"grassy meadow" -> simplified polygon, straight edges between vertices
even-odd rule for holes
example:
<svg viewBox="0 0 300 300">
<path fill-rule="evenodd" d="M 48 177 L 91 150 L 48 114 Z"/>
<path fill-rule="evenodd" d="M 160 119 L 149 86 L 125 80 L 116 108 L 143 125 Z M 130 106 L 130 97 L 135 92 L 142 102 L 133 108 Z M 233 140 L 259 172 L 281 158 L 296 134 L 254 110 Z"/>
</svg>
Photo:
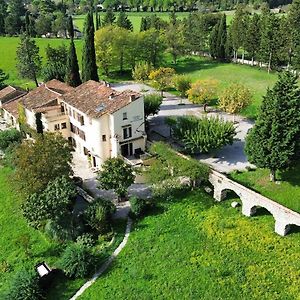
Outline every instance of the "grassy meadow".
<svg viewBox="0 0 300 300">
<path fill-rule="evenodd" d="M 80 300 L 115 299 L 232 299 L 240 300 L 249 299 L 270 300 L 294 300 L 299 299 L 300 289 L 298 282 L 300 274 L 300 233 L 292 233 L 285 237 L 281 237 L 274 233 L 274 220 L 271 215 L 262 215 L 249 218 L 242 215 L 240 209 L 234 209 L 230 207 L 230 200 L 218 204 L 214 203 L 211 197 L 199 191 L 187 194 L 172 203 L 164 204 L 151 215 L 149 215 L 136 224 L 127 244 L 109 270 L 102 276 L 79 298 Z"/>
<path fill-rule="evenodd" d="M 35 86 L 33 81 L 27 79 L 23 79 L 19 78 L 16 67 L 16 50 L 18 46 L 20 38 L 16 37 L 0 37 L 0 68 L 4 70 L 5 73 L 9 74 L 10 78 L 7 82 L 11 84 L 20 86 L 25 87 L 28 85 L 30 88 Z M 40 49 L 40 54 L 43 59 L 43 64 L 45 61 L 45 50 L 48 44 L 53 47 L 57 47 L 62 44 L 65 44 L 68 48 L 69 44 L 69 40 L 59 39 L 36 38 L 35 40 L 37 45 Z M 77 54 L 79 62 L 81 62 L 82 44 L 82 40 L 75 40 L 76 50 L 77 48 Z M 42 81 L 42 78 L 39 79 Z"/>
<path fill-rule="evenodd" d="M 277 171 L 277 178 L 279 182 L 275 183 L 269 181 L 269 171 L 265 169 L 260 169 L 239 173 L 235 172 L 231 173 L 231 177 L 235 180 L 246 186 L 279 203 L 299 213 L 300 213 L 300 161 L 288 170 L 283 172 Z"/>
</svg>

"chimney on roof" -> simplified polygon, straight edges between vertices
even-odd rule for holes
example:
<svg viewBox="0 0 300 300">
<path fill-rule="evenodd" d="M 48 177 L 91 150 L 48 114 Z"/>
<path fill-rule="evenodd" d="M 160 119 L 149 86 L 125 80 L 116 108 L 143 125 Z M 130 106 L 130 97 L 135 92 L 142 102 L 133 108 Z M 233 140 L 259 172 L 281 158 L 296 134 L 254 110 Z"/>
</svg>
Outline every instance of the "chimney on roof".
<svg viewBox="0 0 300 300">
<path fill-rule="evenodd" d="M 131 96 L 130 94 L 130 102 L 131 102 L 135 101 L 136 97 L 133 93 Z"/>
<path fill-rule="evenodd" d="M 112 100 L 114 97 L 114 93 L 111 93 L 109 96 L 109 100 Z"/>
</svg>

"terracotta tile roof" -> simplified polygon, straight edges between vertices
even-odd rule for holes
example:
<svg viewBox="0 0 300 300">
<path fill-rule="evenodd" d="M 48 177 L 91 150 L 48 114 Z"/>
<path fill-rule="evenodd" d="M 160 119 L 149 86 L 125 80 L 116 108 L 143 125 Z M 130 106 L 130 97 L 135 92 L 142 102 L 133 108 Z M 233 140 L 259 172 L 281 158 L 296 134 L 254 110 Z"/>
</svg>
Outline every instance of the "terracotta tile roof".
<svg viewBox="0 0 300 300">
<path fill-rule="evenodd" d="M 82 84 L 74 89 L 73 91 L 62 96 L 61 99 L 65 102 L 91 117 L 97 118 L 107 113 L 111 114 L 117 111 L 132 102 L 131 97 L 132 95 L 136 99 L 141 96 L 138 92 L 129 91 L 119 92 L 111 88 L 106 86 L 105 84 L 90 80 Z"/>
<path fill-rule="evenodd" d="M 9 101 L 20 97 L 26 94 L 26 91 L 18 87 L 10 86 L 8 86 L 0 90 L 0 102 L 3 104 Z"/>
<path fill-rule="evenodd" d="M 35 109 L 49 104 L 59 97 L 59 96 L 64 94 L 73 90 L 73 88 L 64 83 L 54 79 L 38 87 L 31 91 L 26 95 L 21 98 L 21 100 L 24 106 L 28 109 Z"/>
<path fill-rule="evenodd" d="M 18 118 L 18 104 L 20 101 L 20 99 L 14 99 L 16 100 L 12 100 L 4 104 L 3 104 L 2 108 L 7 111 L 16 118 Z"/>
</svg>

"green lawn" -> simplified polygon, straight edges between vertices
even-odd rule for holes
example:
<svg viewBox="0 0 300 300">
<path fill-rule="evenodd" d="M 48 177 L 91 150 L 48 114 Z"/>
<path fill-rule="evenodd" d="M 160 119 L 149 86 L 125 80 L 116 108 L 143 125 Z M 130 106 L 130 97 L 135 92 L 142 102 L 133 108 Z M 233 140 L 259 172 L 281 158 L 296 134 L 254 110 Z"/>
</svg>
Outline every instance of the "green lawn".
<svg viewBox="0 0 300 300">
<path fill-rule="evenodd" d="M 236 82 L 242 83 L 252 91 L 253 95 L 253 103 L 241 113 L 244 115 L 251 118 L 255 117 L 262 100 L 262 96 L 266 93 L 267 87 L 272 87 L 277 79 L 277 74 L 273 73 L 268 74 L 266 71 L 258 68 L 244 65 L 229 63 L 220 63 L 216 61 L 201 57 L 187 57 L 179 60 L 177 65 L 170 65 L 175 68 L 178 73 L 186 73 L 195 81 L 199 79 L 214 79 L 218 81 L 218 94 L 227 86 L 231 83 Z"/>
<path fill-rule="evenodd" d="M 34 87 L 34 82 L 26 79 L 20 79 L 17 72 L 16 67 L 16 50 L 20 39 L 17 37 L 0 37 L 0 68 L 10 75 L 8 82 L 12 84 L 26 87 L 27 83 L 29 87 Z M 45 49 L 49 43 L 52 47 L 56 47 L 64 43 L 68 47 L 70 41 L 61 39 L 57 39 L 37 38 L 36 43 L 40 49 L 40 54 L 43 58 L 43 62 L 45 62 Z M 81 62 L 82 44 L 82 40 L 76 40 L 75 43 L 77 50 L 77 55 L 80 63 Z"/>
<path fill-rule="evenodd" d="M 182 200 L 164 206 L 160 210 L 136 224 L 127 244 L 110 269 L 87 290 L 80 299 L 84 300 L 113 299 L 225 299 L 293 300 L 299 299 L 300 291 L 299 281 L 300 271 L 300 233 L 293 233 L 283 238 L 274 233 L 274 221 L 271 215 L 265 215 L 249 218 L 243 216 L 240 211 L 230 207 L 230 201 L 214 204 L 211 197 L 201 192 L 195 192 L 186 195 Z"/>
<path fill-rule="evenodd" d="M 11 169 L 0 167 L 0 250 L 0 299 L 4 299 L 5 292 L 9 287 L 12 279 L 16 272 L 23 268 L 28 269 L 33 269 L 37 263 L 45 261 L 49 266 L 53 268 L 57 267 L 59 259 L 66 244 L 57 243 L 47 238 L 43 233 L 28 226 L 22 215 L 20 208 L 23 199 L 14 189 L 11 182 L 10 176 L 12 172 Z M 56 281 L 47 299 L 52 300 L 58 300 L 69 299 L 81 286 L 87 279 L 67 280 L 65 276 L 61 275 Z M 123 239 L 125 230 L 125 221 L 113 223 L 115 234 L 115 239 L 112 245 L 100 251 L 97 247 L 103 247 L 104 243 L 98 243 L 94 249 L 97 253 L 100 265 L 114 250 Z"/>
<path fill-rule="evenodd" d="M 269 171 L 265 169 L 258 169 L 254 171 L 250 171 L 241 173 L 231 173 L 231 177 L 244 185 L 249 187 L 267 197 L 274 200 L 295 211 L 300 213 L 300 163 L 297 163 L 294 167 L 287 171 L 277 173 L 277 179 L 281 182 L 277 183 L 269 182 Z"/>
</svg>

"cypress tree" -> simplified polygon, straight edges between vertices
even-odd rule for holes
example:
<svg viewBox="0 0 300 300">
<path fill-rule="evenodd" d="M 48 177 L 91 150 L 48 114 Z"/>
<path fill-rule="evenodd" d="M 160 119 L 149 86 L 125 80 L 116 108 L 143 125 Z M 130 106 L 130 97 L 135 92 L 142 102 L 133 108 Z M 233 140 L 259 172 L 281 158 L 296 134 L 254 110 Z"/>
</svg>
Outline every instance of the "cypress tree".
<svg viewBox="0 0 300 300">
<path fill-rule="evenodd" d="M 115 15 L 114 14 L 112 9 L 110 8 L 108 8 L 105 15 L 103 19 L 103 26 L 110 25 L 114 24 L 116 19 Z"/>
<path fill-rule="evenodd" d="M 5 1 L 4 0 L 0 0 L 0 35 L 4 35 L 5 33 L 5 20 L 7 8 L 7 5 Z"/>
<path fill-rule="evenodd" d="M 226 16 L 227 15 L 223 14 L 219 24 L 217 39 L 216 44 L 217 48 L 216 49 L 216 55 L 217 59 L 221 61 L 225 61 L 226 59 L 226 49 L 227 37 L 226 20 Z"/>
<path fill-rule="evenodd" d="M 35 113 L 36 125 L 36 132 L 39 134 L 43 134 L 43 128 L 44 130 L 43 124 L 41 119 L 42 115 L 41 117 L 41 112 L 37 112 L 39 113 Z"/>
<path fill-rule="evenodd" d="M 133 30 L 133 26 L 131 22 L 128 18 L 127 14 L 123 11 L 120 11 L 118 18 L 116 22 L 116 25 L 119 27 L 124 28 L 131 31 Z"/>
<path fill-rule="evenodd" d="M 99 19 L 98 12 L 98 8 L 96 5 L 95 9 L 95 13 L 96 25 L 96 30 L 98 30 L 100 26 L 99 25 Z"/>
<path fill-rule="evenodd" d="M 261 168 L 268 168 L 270 171 L 270 180 L 275 181 L 276 170 L 284 170 L 292 164 L 299 152 L 300 122 L 300 90 L 297 84 L 297 77 L 288 71 L 279 75 L 279 79 L 272 90 L 268 89 L 266 96 L 264 96 L 260 112 L 254 127 L 250 131 L 246 139 L 245 151 L 250 162 Z"/>
<path fill-rule="evenodd" d="M 74 38 L 74 32 L 72 19 L 71 15 L 68 19 L 68 30 L 69 36 L 71 40 L 69 48 L 67 60 L 66 75 L 66 82 L 71 86 L 75 87 L 81 84 L 81 80 L 80 78 L 78 61 L 76 53 L 76 49 L 74 43 L 73 36 Z"/>
<path fill-rule="evenodd" d="M 93 14 L 90 10 L 87 15 L 85 23 L 84 32 L 84 43 L 83 47 L 82 64 L 82 81 L 84 82 L 90 80 L 100 81 L 99 80 L 99 79 L 97 71 L 96 58 L 95 52 L 94 35 L 95 31 L 94 29 Z"/>
<path fill-rule="evenodd" d="M 27 9 L 25 16 L 25 31 L 27 36 L 31 36 L 30 31 L 30 13 Z"/>
<path fill-rule="evenodd" d="M 210 48 L 210 54 L 213 58 L 217 58 L 217 43 L 218 33 L 219 23 L 217 23 L 213 28 L 211 33 L 209 42 Z"/>
<path fill-rule="evenodd" d="M 141 19 L 140 32 L 148 30 L 147 29 L 147 27 L 146 20 L 143 16 Z"/>
</svg>

